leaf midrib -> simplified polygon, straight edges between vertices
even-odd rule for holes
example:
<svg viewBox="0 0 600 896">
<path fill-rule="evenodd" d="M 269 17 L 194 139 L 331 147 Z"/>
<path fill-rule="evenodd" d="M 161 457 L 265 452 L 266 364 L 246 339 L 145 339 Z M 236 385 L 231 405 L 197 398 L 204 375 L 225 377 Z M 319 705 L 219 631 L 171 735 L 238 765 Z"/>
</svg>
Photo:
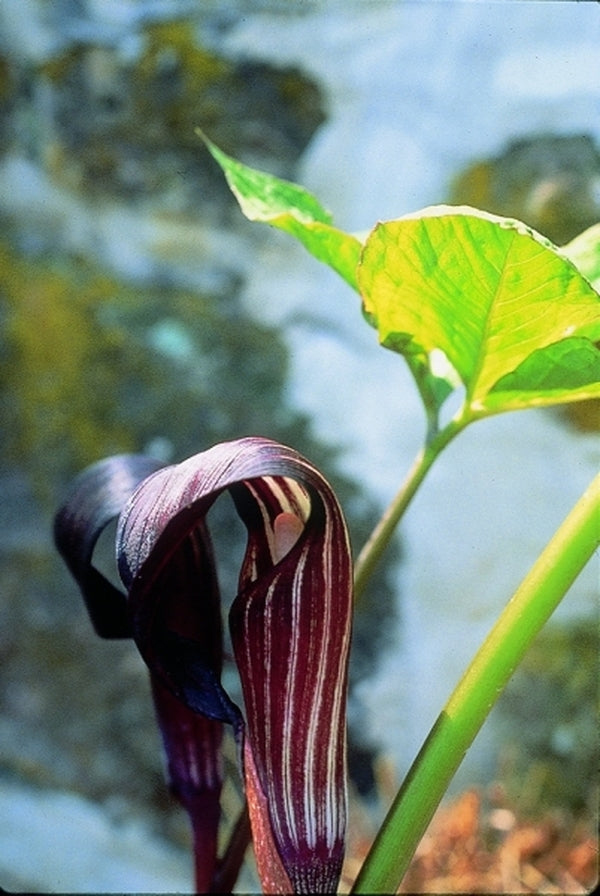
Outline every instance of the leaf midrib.
<svg viewBox="0 0 600 896">
<path fill-rule="evenodd" d="M 507 273 L 507 259 L 515 238 L 514 231 L 510 233 L 511 238 L 504 247 L 504 262 L 499 273 L 499 279 L 483 318 L 483 326 L 480 330 L 480 336 L 476 359 L 470 383 L 465 383 L 466 388 L 465 401 L 470 407 L 476 399 L 476 388 L 479 383 L 481 373 L 485 366 L 485 362 L 489 354 L 484 348 L 490 344 L 490 332 L 494 317 L 493 312 L 497 301 L 502 291 Z"/>
</svg>

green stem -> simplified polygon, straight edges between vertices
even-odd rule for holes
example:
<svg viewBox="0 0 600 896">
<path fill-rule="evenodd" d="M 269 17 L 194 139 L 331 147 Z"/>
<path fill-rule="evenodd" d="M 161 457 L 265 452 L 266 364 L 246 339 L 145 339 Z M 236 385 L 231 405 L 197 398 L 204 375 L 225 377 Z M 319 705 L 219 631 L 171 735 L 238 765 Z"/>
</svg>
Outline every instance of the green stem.
<svg viewBox="0 0 600 896">
<path fill-rule="evenodd" d="M 418 845 L 457 768 L 495 702 L 531 643 L 596 549 L 600 540 L 600 474 L 595 479 L 551 539 L 503 611 L 438 718 L 399 791 L 356 880 L 352 893 L 396 892 Z"/>
<path fill-rule="evenodd" d="M 432 464 L 446 446 L 465 426 L 467 421 L 461 419 L 452 422 L 434 436 L 418 454 L 402 486 L 382 517 L 358 556 L 355 567 L 354 580 L 354 588 L 355 600 L 360 597 L 375 568 L 391 539 L 400 520 Z"/>
</svg>

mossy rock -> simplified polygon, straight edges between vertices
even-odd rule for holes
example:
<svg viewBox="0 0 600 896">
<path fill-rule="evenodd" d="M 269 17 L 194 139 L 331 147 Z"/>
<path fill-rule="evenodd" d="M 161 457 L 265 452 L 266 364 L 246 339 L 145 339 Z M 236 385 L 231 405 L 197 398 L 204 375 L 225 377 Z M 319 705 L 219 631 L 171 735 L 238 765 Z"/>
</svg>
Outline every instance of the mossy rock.
<svg viewBox="0 0 600 896">
<path fill-rule="evenodd" d="M 56 181 L 93 196 L 126 198 L 147 201 L 158 197 L 197 210 L 198 202 L 217 199 L 221 205 L 233 203 L 194 131 L 200 126 L 227 151 L 244 160 L 260 164 L 279 174 L 291 177 L 296 160 L 324 118 L 323 99 L 315 83 L 296 68 L 278 68 L 252 59 L 232 61 L 204 47 L 192 21 L 181 20 L 147 24 L 139 36 L 139 50 L 133 58 L 123 59 L 117 48 L 98 45 L 77 45 L 46 61 L 38 73 L 49 83 L 53 102 L 53 133 L 44 155 Z"/>
<path fill-rule="evenodd" d="M 519 218 L 546 236 L 559 246 L 564 244 L 600 219 L 600 197 L 598 193 L 598 180 L 600 176 L 600 151 L 590 136 L 583 134 L 572 136 L 538 135 L 511 142 L 499 156 L 476 161 L 457 177 L 451 189 L 450 202 L 476 206 L 497 214 Z"/>
<path fill-rule="evenodd" d="M 82 262 L 26 258 L 0 243 L 0 351 L 4 359 L 0 381 L 5 432 L 0 467 L 25 469 L 32 478 L 38 496 L 49 511 L 54 510 L 64 485 L 87 464 L 110 454 L 167 446 L 167 460 L 179 460 L 222 440 L 247 435 L 264 435 L 294 446 L 319 466 L 332 483 L 348 515 L 353 544 L 361 547 L 378 517 L 378 510 L 357 484 L 339 472 L 337 450 L 314 438 L 308 418 L 289 407 L 286 391 L 289 358 L 283 339 L 276 329 L 257 323 L 244 314 L 234 296 L 206 295 L 178 289 L 135 289 Z M 389 626 L 380 626 L 382 615 L 389 621 L 394 616 L 395 590 L 389 579 L 394 551 L 374 578 L 359 610 L 352 678 L 356 679 L 372 670 L 373 659 L 386 641 Z M 217 502 L 214 513 L 217 536 L 231 544 L 232 514 L 227 503 Z M 226 580 L 225 593 L 236 594 L 237 565 L 234 558 L 222 569 Z M 236 550 L 240 551 L 244 537 L 239 527 Z"/>
<path fill-rule="evenodd" d="M 186 456 L 228 435 L 301 426 L 302 421 L 283 405 L 283 389 L 287 372 L 287 352 L 277 332 L 245 318 L 226 298 L 158 288 L 142 290 L 126 285 L 83 262 L 27 259 L 5 245 L 0 246 L 0 294 L 3 300 L 2 352 L 5 358 L 1 383 L 5 407 L 5 460 L 22 461 L 46 480 L 67 478 L 98 457 L 121 451 L 139 450 L 158 437 L 170 440 L 174 456 Z"/>
</svg>

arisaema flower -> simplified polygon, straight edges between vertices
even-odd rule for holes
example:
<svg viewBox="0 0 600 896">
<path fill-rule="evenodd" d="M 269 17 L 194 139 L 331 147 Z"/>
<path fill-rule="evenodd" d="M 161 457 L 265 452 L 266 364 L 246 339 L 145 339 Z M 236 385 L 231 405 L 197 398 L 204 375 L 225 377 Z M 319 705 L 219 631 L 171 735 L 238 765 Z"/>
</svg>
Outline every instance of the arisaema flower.
<svg viewBox="0 0 600 896">
<path fill-rule="evenodd" d="M 177 465 L 157 469 L 156 462 L 134 454 L 99 462 L 81 474 L 56 518 L 55 533 L 58 548 L 80 586 L 97 633 L 105 637 L 132 637 L 149 667 L 157 715 L 163 735 L 171 787 L 190 814 L 194 833 L 197 890 L 208 891 L 223 887 L 224 878 L 217 854 L 220 791 L 222 786 L 221 743 L 223 723 L 232 725 L 238 744 L 257 864 L 264 892 L 324 893 L 336 891 L 343 859 L 346 821 L 346 692 L 352 604 L 352 567 L 346 525 L 332 489 L 315 467 L 293 450 L 263 438 L 247 438 L 218 445 Z M 206 516 L 215 499 L 228 490 L 249 535 L 240 571 L 238 592 L 229 614 L 230 633 L 244 698 L 243 714 L 221 686 L 222 632 L 220 600 Z M 118 515 L 116 546 L 123 592 L 113 585 L 92 565 L 92 553 L 102 529 Z"/>
</svg>

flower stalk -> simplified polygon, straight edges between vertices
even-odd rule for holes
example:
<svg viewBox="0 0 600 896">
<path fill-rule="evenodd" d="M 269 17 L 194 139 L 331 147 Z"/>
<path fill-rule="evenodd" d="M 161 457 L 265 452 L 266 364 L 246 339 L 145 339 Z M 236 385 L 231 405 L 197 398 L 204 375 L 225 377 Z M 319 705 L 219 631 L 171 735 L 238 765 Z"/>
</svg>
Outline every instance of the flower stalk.
<svg viewBox="0 0 600 896">
<path fill-rule="evenodd" d="M 600 540 L 600 474 L 593 481 L 551 539 L 501 614 L 442 711 L 407 775 L 396 797 L 354 884 L 352 893 L 396 892 L 422 836 L 467 750 L 527 649 L 598 547 Z"/>
</svg>

